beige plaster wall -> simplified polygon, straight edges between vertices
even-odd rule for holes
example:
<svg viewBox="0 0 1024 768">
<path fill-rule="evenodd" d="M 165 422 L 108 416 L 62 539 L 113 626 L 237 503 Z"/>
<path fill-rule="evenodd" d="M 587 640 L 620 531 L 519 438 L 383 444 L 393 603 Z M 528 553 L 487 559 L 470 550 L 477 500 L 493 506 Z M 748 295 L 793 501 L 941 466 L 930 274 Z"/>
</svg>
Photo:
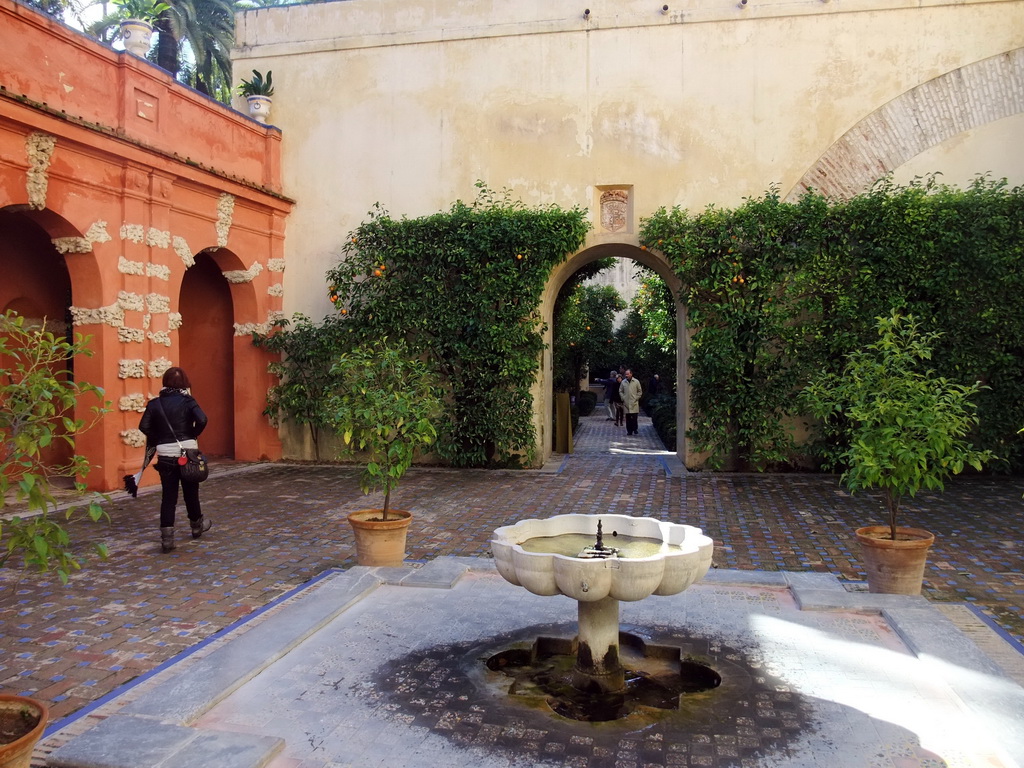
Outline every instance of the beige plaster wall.
<svg viewBox="0 0 1024 768">
<path fill-rule="evenodd" d="M 893 171 L 893 179 L 902 185 L 940 169 L 939 182 L 966 188 L 979 174 L 988 174 L 994 179 L 1006 178 L 1011 186 L 1024 185 L 1024 115 L 1014 115 L 961 133 L 919 154 Z"/>
<path fill-rule="evenodd" d="M 528 203 L 588 206 L 597 225 L 600 186 L 624 186 L 631 190 L 632 216 L 625 229 L 610 235 L 597 226 L 586 246 L 621 243 L 620 255 L 631 256 L 639 220 L 664 204 L 699 210 L 708 204 L 733 205 L 776 184 L 785 195 L 834 143 L 868 116 L 919 85 L 965 66 L 1024 46 L 1024 0 L 748 0 L 670 0 L 666 14 L 661 0 L 347 0 L 239 13 L 235 75 L 272 69 L 277 88 L 271 121 L 284 130 L 283 171 L 285 192 L 298 201 L 289 222 L 284 307 L 319 317 L 330 311 L 323 275 L 334 262 L 342 239 L 378 201 L 395 215 L 419 216 L 447 208 L 454 199 L 473 199 L 478 178 Z M 900 169 L 913 175 L 955 166 L 958 177 L 971 169 L 1020 176 L 1020 155 L 1005 138 L 1021 125 L 1010 119 L 995 150 L 988 127 L 978 128 Z M 545 424 L 546 395 L 542 392 L 538 424 Z"/>
</svg>

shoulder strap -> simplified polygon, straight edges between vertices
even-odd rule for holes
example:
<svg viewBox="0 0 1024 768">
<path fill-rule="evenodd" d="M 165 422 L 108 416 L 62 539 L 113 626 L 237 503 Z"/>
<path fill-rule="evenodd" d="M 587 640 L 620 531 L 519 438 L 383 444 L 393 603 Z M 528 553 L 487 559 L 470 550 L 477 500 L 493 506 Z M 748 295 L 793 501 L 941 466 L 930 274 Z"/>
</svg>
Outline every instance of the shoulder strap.
<svg viewBox="0 0 1024 768">
<path fill-rule="evenodd" d="M 164 419 L 176 442 L 183 451 L 180 441 L 177 436 L 171 424 L 161 401 L 158 395 L 157 401 L 156 401 L 162 414 Z"/>
</svg>

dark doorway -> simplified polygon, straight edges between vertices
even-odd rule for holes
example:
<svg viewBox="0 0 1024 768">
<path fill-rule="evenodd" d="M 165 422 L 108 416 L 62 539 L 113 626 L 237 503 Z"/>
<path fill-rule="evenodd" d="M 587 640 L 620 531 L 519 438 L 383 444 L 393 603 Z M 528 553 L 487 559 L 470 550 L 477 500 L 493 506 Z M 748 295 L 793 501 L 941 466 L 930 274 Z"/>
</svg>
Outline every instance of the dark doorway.
<svg viewBox="0 0 1024 768">
<path fill-rule="evenodd" d="M 57 252 L 47 231 L 29 218 L 17 212 L 0 210 L 0 272 L 4 277 L 0 282 L 0 313 L 11 309 L 33 324 L 45 324 L 47 330 L 57 336 L 70 337 L 72 330 L 69 321 L 69 308 L 72 298 L 70 276 L 62 255 Z M 42 451 L 44 462 L 54 467 L 66 464 L 73 454 L 72 446 L 64 439 L 56 439 Z M 67 375 L 73 375 L 72 360 L 67 360 L 64 367 Z M 72 412 L 56 416 L 58 434 L 64 432 L 58 420 L 64 415 L 73 417 Z"/>
<path fill-rule="evenodd" d="M 211 456 L 234 457 L 234 363 L 233 304 L 229 285 L 217 263 L 207 254 L 198 254 L 193 267 L 188 269 L 183 279 L 179 304 L 183 322 L 179 331 L 180 363 L 191 380 L 193 394 L 209 418 L 209 425 L 200 440 L 201 447 Z"/>
</svg>

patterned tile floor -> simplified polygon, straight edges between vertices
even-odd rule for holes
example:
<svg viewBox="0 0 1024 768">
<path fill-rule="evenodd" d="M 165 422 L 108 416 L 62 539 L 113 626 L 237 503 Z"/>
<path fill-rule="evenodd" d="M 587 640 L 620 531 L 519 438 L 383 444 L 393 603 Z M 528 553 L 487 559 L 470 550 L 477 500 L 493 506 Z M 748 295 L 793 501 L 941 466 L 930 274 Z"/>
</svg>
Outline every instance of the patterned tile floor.
<svg viewBox="0 0 1024 768">
<path fill-rule="evenodd" d="M 27 693 L 50 702 L 52 721 L 58 721 L 142 675 L 330 568 L 353 565 L 353 543 L 344 515 L 380 501 L 360 496 L 355 469 L 340 466 L 282 465 L 222 468 L 203 487 L 204 510 L 216 523 L 201 540 L 191 541 L 180 509 L 178 550 L 160 555 L 155 492 L 132 499 L 117 494 L 109 505 L 110 525 L 70 524 L 75 541 L 103 538 L 111 548 L 109 560 L 91 562 L 67 584 L 10 568 L 0 569 L 0 684 L 5 692 Z M 558 473 L 463 471 L 415 468 L 395 494 L 396 504 L 415 513 L 408 549 L 411 560 L 426 560 L 442 555 L 486 556 L 491 531 L 514 520 L 570 512 L 612 512 L 680 520 L 702 527 L 716 542 L 715 566 L 723 568 L 828 572 L 856 582 L 863 578 L 852 538 L 855 526 L 881 522 L 879 502 L 869 495 L 849 496 L 832 477 L 811 475 L 735 475 L 704 473 L 666 476 L 666 455 L 648 420 L 641 417 L 641 434 L 628 438 L 599 414 L 583 420 L 575 453 L 565 459 Z M 938 534 L 926 574 L 926 594 L 931 600 L 974 605 L 1016 642 L 1024 641 L 1024 546 L 1019 531 L 1024 509 L 1024 479 L 956 480 L 943 495 L 923 494 L 909 502 L 903 521 Z"/>
</svg>

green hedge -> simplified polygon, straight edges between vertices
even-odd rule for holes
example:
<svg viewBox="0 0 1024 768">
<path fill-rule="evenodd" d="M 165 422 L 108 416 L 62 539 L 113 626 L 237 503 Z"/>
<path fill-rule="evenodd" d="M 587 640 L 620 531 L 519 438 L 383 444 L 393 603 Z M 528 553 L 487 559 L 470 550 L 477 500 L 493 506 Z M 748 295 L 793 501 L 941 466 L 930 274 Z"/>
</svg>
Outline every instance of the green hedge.
<svg viewBox="0 0 1024 768">
<path fill-rule="evenodd" d="M 710 207 L 700 214 L 662 209 L 641 224 L 641 243 L 666 255 L 684 285 L 691 339 L 690 376 L 692 449 L 710 454 L 711 467 L 772 469 L 823 451 L 834 453 L 847 440 L 841 428 L 818 434 L 810 446 L 795 446 L 788 425 L 796 415 L 795 395 L 818 371 L 840 371 L 846 354 L 872 341 L 877 318 L 897 309 L 918 316 L 925 330 L 940 333 L 931 362 L 939 375 L 960 383 L 980 381 L 988 387 L 977 396 L 980 425 L 974 437 L 977 446 L 999 455 L 998 471 L 1024 470 L 1024 440 L 1016 433 L 1024 424 L 1024 258 L 1024 189 L 981 178 L 965 191 L 941 185 L 930 179 L 899 187 L 886 179 L 850 201 L 833 201 L 813 192 L 792 203 L 781 201 L 775 189 L 730 211 Z"/>
<path fill-rule="evenodd" d="M 652 398 L 646 403 L 645 410 L 651 418 L 655 429 L 667 450 L 675 451 L 677 447 L 676 400 L 675 395 L 659 395 Z"/>
<path fill-rule="evenodd" d="M 579 416 L 584 417 L 591 415 L 595 410 L 597 399 L 597 394 L 591 391 L 581 390 L 577 397 L 577 405 Z"/>
</svg>

